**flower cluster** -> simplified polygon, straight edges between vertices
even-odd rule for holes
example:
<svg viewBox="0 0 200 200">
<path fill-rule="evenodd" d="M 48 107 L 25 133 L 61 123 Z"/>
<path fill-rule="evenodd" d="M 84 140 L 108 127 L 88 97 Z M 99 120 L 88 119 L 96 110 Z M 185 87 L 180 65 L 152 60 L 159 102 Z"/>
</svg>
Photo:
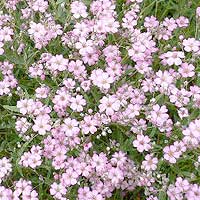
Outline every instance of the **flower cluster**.
<svg viewBox="0 0 200 200">
<path fill-rule="evenodd" d="M 1 160 L 0 158 L 0 182 L 2 182 L 5 178 L 5 177 L 9 175 L 12 170 L 12 166 L 10 160 L 5 157 L 4 156 Z"/>
<path fill-rule="evenodd" d="M 1 19 L 0 26 L 0 55 L 4 54 L 4 48 L 3 50 L 4 45 L 8 42 L 12 42 L 14 33 L 12 27 L 10 27 L 11 17 L 10 15 L 1 13 L 0 16 L 0 21 Z"/>
<path fill-rule="evenodd" d="M 33 38 L 35 45 L 36 48 L 40 49 L 45 46 L 53 39 L 57 37 L 57 36 L 62 34 L 61 26 L 56 24 L 55 23 L 53 19 L 51 19 L 51 15 L 49 18 L 45 19 L 47 21 L 45 25 L 41 23 L 36 23 L 32 21 L 30 23 L 30 27 L 28 30 L 28 32 L 32 40 Z"/>
<path fill-rule="evenodd" d="M 169 187 L 167 193 L 170 199 L 171 200 L 179 199 L 183 199 L 185 197 L 187 199 L 192 199 L 196 200 L 200 198 L 200 187 L 196 184 L 190 184 L 187 180 L 180 177 L 177 177 L 176 181 L 174 185 L 169 185 Z"/>
<path fill-rule="evenodd" d="M 195 24 L 190 22 L 188 18 L 183 16 L 173 17 L 163 16 L 161 22 L 154 16 L 143 15 L 146 8 L 145 0 L 137 0 L 117 1 L 113 0 L 73 1 L 21 0 L 8 0 L 0 3 L 7 14 L 0 13 L 0 97 L 2 117 L 0 115 L 0 130 L 3 134 L 0 164 L 0 200 L 35 200 L 42 199 L 69 200 L 73 199 L 84 200 L 129 199 L 163 200 L 168 198 L 172 200 L 200 200 L 199 170 L 200 162 L 199 150 L 200 144 L 200 121 L 199 117 L 200 97 L 199 67 L 200 45 L 198 26 L 200 22 L 200 8 L 196 9 L 196 36 L 186 34 L 188 29 Z M 137 197 L 132 196 L 139 190 Z M 1 123 L 5 115 L 5 123 Z M 159 3 L 156 2 L 156 10 Z"/>
<path fill-rule="evenodd" d="M 41 159 L 42 153 L 41 147 L 39 146 L 32 146 L 31 150 L 29 151 L 31 152 L 26 152 L 22 155 L 20 160 L 19 163 L 21 165 L 25 167 L 27 167 L 36 168 L 36 167 L 41 165 L 42 161 Z"/>
<path fill-rule="evenodd" d="M 25 200 L 26 199 L 35 200 L 39 200 L 38 195 L 38 193 L 34 189 L 30 181 L 24 180 L 25 179 L 20 179 L 14 183 L 14 190 L 9 189 L 4 187 L 5 186 L 0 186 L 0 195 L 1 199 L 11 200 L 16 199 L 20 199 L 20 198 Z"/>
<path fill-rule="evenodd" d="M 13 71 L 14 65 L 8 62 L 9 61 L 5 61 L 0 63 L 0 72 L 1 72 L 3 76 L 3 80 L 0 81 L 0 96 L 3 95 L 11 94 L 11 91 L 12 89 L 17 87 L 18 82 L 16 78 L 14 76 Z"/>
</svg>

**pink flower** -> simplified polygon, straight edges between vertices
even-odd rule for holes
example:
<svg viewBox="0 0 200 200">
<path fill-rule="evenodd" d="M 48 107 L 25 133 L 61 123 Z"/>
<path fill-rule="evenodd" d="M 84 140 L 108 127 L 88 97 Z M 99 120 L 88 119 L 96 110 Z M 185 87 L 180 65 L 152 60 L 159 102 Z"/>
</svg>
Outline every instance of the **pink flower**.
<svg viewBox="0 0 200 200">
<path fill-rule="evenodd" d="M 180 69 L 179 67 L 178 71 L 181 75 L 181 76 L 185 78 L 189 77 L 193 77 L 195 74 L 194 69 L 195 71 L 195 67 L 191 64 L 186 63 L 182 63 Z"/>
<path fill-rule="evenodd" d="M 5 176 L 9 175 L 9 174 L 12 170 L 12 166 L 10 162 L 10 160 L 5 157 L 4 157 L 0 159 L 0 184 L 2 181 L 5 177 Z"/>
<path fill-rule="evenodd" d="M 37 38 L 41 37 L 41 35 L 45 35 L 46 34 L 46 30 L 44 26 L 40 23 L 36 24 L 35 22 L 30 22 L 30 29 L 28 31 L 29 34 L 34 37 Z"/>
<path fill-rule="evenodd" d="M 80 112 L 83 111 L 83 106 L 87 105 L 86 104 L 86 101 L 83 97 L 82 95 L 77 95 L 76 97 L 72 97 L 70 100 L 71 106 L 70 104 L 70 108 L 74 111 Z"/>
<path fill-rule="evenodd" d="M 104 200 L 104 199 L 100 193 L 99 195 L 99 192 L 95 190 L 94 190 L 89 193 L 88 194 L 88 200 Z"/>
<path fill-rule="evenodd" d="M 30 4 L 32 9 L 35 11 L 39 11 L 39 12 L 43 13 L 47 10 L 48 6 L 48 2 L 44 0 L 35 0 L 32 5 Z"/>
<path fill-rule="evenodd" d="M 0 29 L 0 41 L 6 41 L 4 42 L 11 41 L 12 41 L 12 37 L 14 34 L 13 29 L 9 28 L 11 27 L 6 27 L 6 26 Z"/>
<path fill-rule="evenodd" d="M 60 183 L 61 184 L 57 184 L 55 181 L 51 186 L 50 190 L 50 194 L 54 196 L 55 198 L 60 199 L 63 195 L 64 197 L 67 191 L 65 187 Z"/>
<path fill-rule="evenodd" d="M 150 29 L 158 27 L 159 23 L 159 21 L 153 16 L 149 17 L 145 17 L 144 27 L 145 25 L 145 27 Z"/>
<path fill-rule="evenodd" d="M 182 108 L 179 109 L 178 112 L 179 117 L 182 119 L 189 116 L 188 109 L 182 107 Z"/>
<path fill-rule="evenodd" d="M 172 31 L 176 29 L 177 27 L 176 21 L 172 18 L 168 19 L 170 18 L 165 18 L 163 22 L 163 24 L 168 30 Z"/>
<path fill-rule="evenodd" d="M 134 104 L 128 104 L 128 106 L 124 112 L 123 115 L 129 118 L 134 118 L 134 117 L 139 115 L 140 114 L 140 110 L 141 108 L 138 104 L 132 105 Z"/>
<path fill-rule="evenodd" d="M 143 134 L 138 134 L 137 137 L 137 139 L 133 141 L 133 146 L 136 147 L 138 152 L 149 151 L 151 149 L 151 145 L 149 144 L 150 142 L 150 138 L 147 136 L 141 135 Z"/>
<path fill-rule="evenodd" d="M 17 131 L 23 134 L 28 130 L 31 125 L 32 124 L 28 122 L 26 118 L 22 117 L 23 118 L 18 118 L 15 124 L 15 127 Z"/>
<path fill-rule="evenodd" d="M 101 113 L 105 111 L 106 113 L 106 115 L 113 115 L 114 113 L 115 112 L 119 110 L 120 108 L 120 101 L 116 98 L 113 96 L 107 96 L 109 97 L 104 96 L 100 101 L 99 109 Z"/>
<path fill-rule="evenodd" d="M 34 103 L 33 99 L 22 99 L 24 100 L 17 101 L 17 107 L 20 111 L 20 114 L 21 112 L 24 116 L 26 113 L 30 113 L 29 114 L 33 112 L 34 107 Z"/>
<path fill-rule="evenodd" d="M 69 168 L 65 171 L 66 172 L 62 174 L 61 182 L 63 185 L 63 186 L 67 187 L 73 185 L 75 185 L 77 183 L 79 175 L 78 175 L 76 171 L 74 171 L 71 167 Z"/>
<path fill-rule="evenodd" d="M 180 16 L 177 20 L 176 18 L 176 22 L 178 26 L 178 27 L 182 28 L 183 26 L 184 28 L 187 27 L 189 25 L 189 21 L 188 18 L 184 17 L 185 16 Z"/>
<path fill-rule="evenodd" d="M 172 145 L 171 146 L 167 146 L 163 149 L 164 155 L 164 159 L 168 161 L 173 164 L 176 163 L 176 159 L 179 158 L 180 155 L 177 151 L 176 147 Z"/>
<path fill-rule="evenodd" d="M 69 118 L 65 118 L 67 119 L 64 119 L 64 124 L 62 124 L 62 129 L 65 133 L 66 135 L 70 137 L 71 136 L 76 135 L 78 134 L 80 130 L 78 126 L 79 122 L 78 124 L 77 120 Z"/>
<path fill-rule="evenodd" d="M 36 168 L 36 167 L 41 165 L 42 162 L 41 157 L 39 154 L 31 154 L 29 157 L 28 161 L 28 165 L 32 168 Z"/>
<path fill-rule="evenodd" d="M 31 149 L 32 150 L 28 152 L 24 152 L 24 153 L 21 157 L 19 163 L 21 165 L 25 167 L 30 167 L 34 169 L 35 168 L 41 165 L 42 163 L 42 159 L 41 155 L 42 153 L 41 148 L 42 147 L 38 146 L 33 145 Z"/>
<path fill-rule="evenodd" d="M 156 77 L 154 81 L 156 84 L 161 86 L 165 88 L 166 87 L 167 87 L 173 82 L 173 78 L 169 72 L 167 71 L 162 72 L 160 69 L 157 73 L 156 71 Z"/>
<path fill-rule="evenodd" d="M 164 58 L 165 56 L 166 62 L 169 66 L 176 65 L 178 66 L 182 64 L 182 59 L 185 58 L 184 52 L 180 51 L 168 51 L 167 53 L 163 54 Z"/>
<path fill-rule="evenodd" d="M 85 188 L 79 187 L 78 192 L 78 200 L 88 200 L 89 194 L 90 196 L 90 191 L 89 187 L 85 187 L 87 186 L 83 187 Z"/>
<path fill-rule="evenodd" d="M 83 37 L 81 37 L 77 43 L 75 45 L 76 49 L 78 49 L 80 54 L 83 56 L 88 53 L 93 53 L 94 51 L 93 46 L 92 48 L 93 44 L 93 41 L 91 40 L 87 40 Z"/>
<path fill-rule="evenodd" d="M 41 135 L 45 135 L 46 133 L 47 132 L 51 130 L 50 119 L 50 117 L 48 115 L 42 116 L 39 115 L 39 117 L 38 115 L 34 121 L 34 124 L 32 128 L 34 132 L 38 132 Z"/>
<path fill-rule="evenodd" d="M 90 79 L 92 80 L 93 84 L 97 86 L 101 89 L 108 89 L 110 88 L 110 84 L 114 82 L 114 81 L 113 77 L 109 76 L 110 75 L 106 72 L 102 72 L 104 71 L 101 69 L 96 69 L 98 70 L 94 70 L 92 71 Z"/>
<path fill-rule="evenodd" d="M 177 177 L 176 180 L 175 186 L 179 188 L 179 190 L 181 190 L 183 192 L 189 191 L 188 190 L 190 187 L 190 185 L 188 181 L 189 180 L 184 179 L 181 177 Z"/>
<path fill-rule="evenodd" d="M 92 143 L 90 142 L 85 144 L 84 145 L 84 151 L 87 151 L 92 147 Z"/>
<path fill-rule="evenodd" d="M 197 7 L 196 12 L 196 16 L 199 17 L 200 17 L 200 7 Z"/>
<path fill-rule="evenodd" d="M 126 164 L 127 159 L 126 154 L 124 152 L 120 151 L 119 152 L 115 152 L 112 156 L 111 163 L 114 165 L 118 165 L 116 166 L 120 167 L 124 165 L 125 162 Z"/>
<path fill-rule="evenodd" d="M 73 79 L 69 78 L 68 78 L 64 80 L 63 83 L 66 87 L 67 89 L 72 90 L 75 88 L 76 83 Z"/>
<path fill-rule="evenodd" d="M 50 91 L 50 89 L 48 87 L 44 86 L 36 88 L 35 93 L 36 91 L 36 97 L 39 98 L 47 98 Z"/>
<path fill-rule="evenodd" d="M 89 80 L 85 81 L 84 80 L 81 84 L 81 86 L 85 92 L 89 91 L 91 87 L 91 81 Z"/>
<path fill-rule="evenodd" d="M 163 124 L 169 117 L 169 114 L 168 116 L 167 111 L 168 111 L 165 105 L 160 107 L 157 103 L 156 105 L 153 106 L 153 110 L 150 112 L 151 116 L 151 120 L 155 123 L 159 124 Z"/>
<path fill-rule="evenodd" d="M 91 166 L 97 170 L 98 171 L 104 170 L 103 169 L 106 167 L 107 161 L 108 163 L 106 155 L 103 153 L 98 154 L 100 155 L 95 154 L 93 155 L 91 163 Z"/>
<path fill-rule="evenodd" d="M 151 154 L 147 154 L 145 157 L 145 159 L 142 163 L 141 169 L 142 168 L 146 170 L 146 171 L 155 170 L 156 170 L 157 166 L 158 160 L 157 158 L 152 156 Z"/>
<path fill-rule="evenodd" d="M 87 7 L 81 2 L 79 1 L 75 1 L 71 3 L 71 11 L 73 14 L 74 18 L 75 18 L 77 19 L 81 17 L 86 18 L 87 16 L 88 15 L 86 9 L 87 11 Z"/>
<path fill-rule="evenodd" d="M 69 61 L 62 56 L 64 55 L 55 55 L 57 56 L 52 56 L 50 59 L 47 63 L 47 68 L 52 71 L 52 72 L 57 70 L 61 72 L 61 71 L 65 71 L 67 68 L 68 62 Z"/>
<path fill-rule="evenodd" d="M 189 39 L 184 39 L 183 42 L 184 50 L 187 52 L 193 52 L 191 51 L 195 52 L 199 51 L 200 47 L 200 41 L 198 41 L 194 38 L 187 38 Z"/>
<path fill-rule="evenodd" d="M 189 136 L 193 138 L 197 138 L 196 139 L 200 138 L 200 120 L 198 119 L 195 120 L 191 122 L 190 121 L 189 127 L 184 130 L 183 131 L 183 135 Z"/>
<path fill-rule="evenodd" d="M 193 184 L 193 186 L 192 184 L 190 188 L 185 195 L 188 200 L 199 200 L 200 198 L 200 186 L 196 184 Z"/>
<path fill-rule="evenodd" d="M 75 60 L 77 61 L 70 61 L 69 65 L 68 66 L 68 70 L 73 73 L 76 79 L 78 79 L 82 77 L 85 77 L 86 75 L 85 66 L 83 65 L 83 61 L 79 60 Z"/>
<path fill-rule="evenodd" d="M 116 185 L 120 183 L 122 180 L 123 182 L 124 176 L 122 169 L 121 171 L 117 166 L 116 168 L 112 167 L 109 171 L 108 176 L 109 179 L 111 179 L 112 184 Z"/>
<path fill-rule="evenodd" d="M 83 121 L 81 123 L 81 128 L 83 133 L 86 134 L 90 133 L 93 134 L 97 131 L 98 122 L 90 116 L 88 115 L 86 116 L 85 116 Z"/>
<path fill-rule="evenodd" d="M 1 41 L 0 44 L 0 55 L 3 55 L 4 51 L 3 47 L 4 45 Z"/>
</svg>

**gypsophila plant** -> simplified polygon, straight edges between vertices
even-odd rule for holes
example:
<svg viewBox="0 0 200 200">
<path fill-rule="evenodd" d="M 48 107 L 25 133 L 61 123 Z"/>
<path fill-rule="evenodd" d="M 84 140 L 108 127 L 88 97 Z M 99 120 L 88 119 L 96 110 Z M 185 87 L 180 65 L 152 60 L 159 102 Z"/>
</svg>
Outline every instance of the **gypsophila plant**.
<svg viewBox="0 0 200 200">
<path fill-rule="evenodd" d="M 0 0 L 0 144 L 0 200 L 137 200 L 200 200 L 200 11 L 200 0 L 80 0 Z"/>
</svg>

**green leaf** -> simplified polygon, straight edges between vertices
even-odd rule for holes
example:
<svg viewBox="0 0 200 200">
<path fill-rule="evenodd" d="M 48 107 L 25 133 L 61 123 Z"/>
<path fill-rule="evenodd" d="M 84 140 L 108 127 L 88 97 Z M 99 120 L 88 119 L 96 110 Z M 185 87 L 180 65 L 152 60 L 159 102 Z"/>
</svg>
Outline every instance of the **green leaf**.
<svg viewBox="0 0 200 200">
<path fill-rule="evenodd" d="M 4 105 L 3 104 L 3 108 L 10 111 L 15 112 L 19 112 L 19 110 L 16 106 Z"/>
<path fill-rule="evenodd" d="M 166 197 L 166 193 L 165 192 L 161 190 L 159 193 L 159 200 L 166 200 L 167 198 Z"/>
<path fill-rule="evenodd" d="M 56 3 L 56 5 L 63 4 L 61 3 L 66 3 L 68 1 L 64 0 L 58 0 Z"/>
</svg>

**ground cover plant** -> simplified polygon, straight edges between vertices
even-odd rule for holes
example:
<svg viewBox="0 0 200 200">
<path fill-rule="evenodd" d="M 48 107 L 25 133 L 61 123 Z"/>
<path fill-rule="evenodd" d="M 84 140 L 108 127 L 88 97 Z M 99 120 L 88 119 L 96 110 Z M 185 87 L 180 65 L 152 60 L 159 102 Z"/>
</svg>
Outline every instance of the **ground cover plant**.
<svg viewBox="0 0 200 200">
<path fill-rule="evenodd" d="M 0 0 L 0 157 L 0 200 L 122 200 L 200 200 L 200 55 L 200 0 L 93 0 L 73 1 L 65 0 Z"/>
</svg>

